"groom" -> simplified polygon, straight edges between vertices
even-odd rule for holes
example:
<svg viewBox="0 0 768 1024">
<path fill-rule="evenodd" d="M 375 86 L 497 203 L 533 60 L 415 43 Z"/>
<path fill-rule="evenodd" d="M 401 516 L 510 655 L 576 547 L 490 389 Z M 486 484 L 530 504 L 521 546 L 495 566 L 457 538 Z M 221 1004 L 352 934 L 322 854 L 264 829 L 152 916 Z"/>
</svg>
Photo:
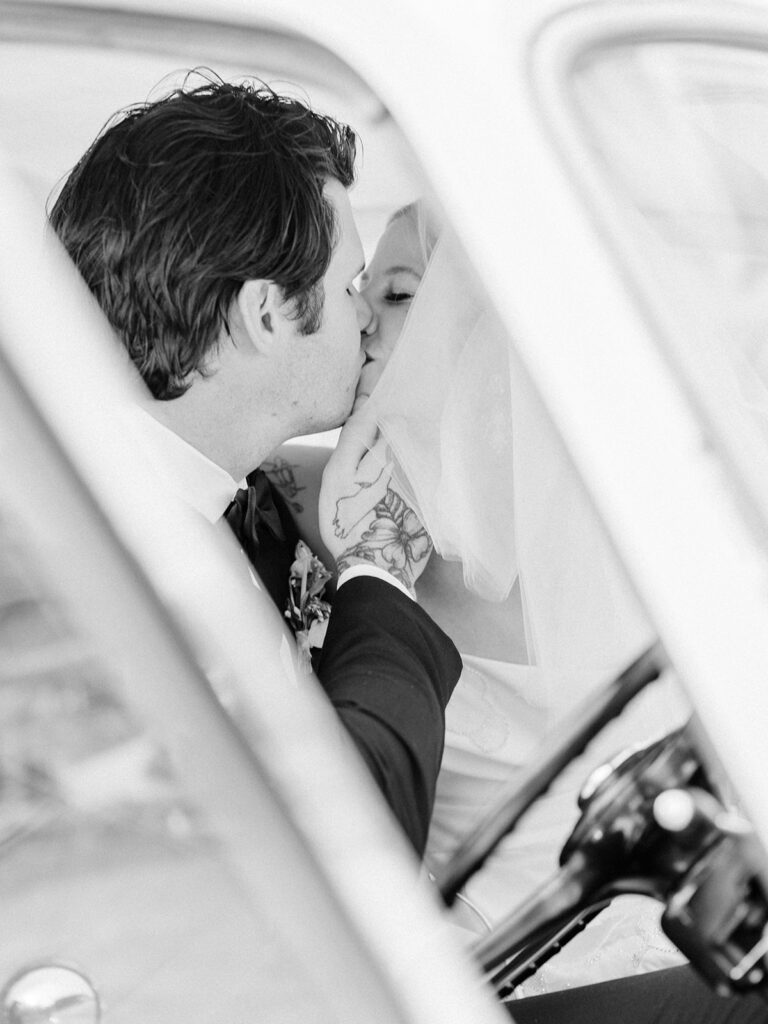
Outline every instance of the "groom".
<svg viewBox="0 0 768 1024">
<path fill-rule="evenodd" d="M 354 176 L 355 138 L 352 130 L 266 88 L 211 82 L 128 111 L 96 140 L 72 172 L 50 213 L 50 221 L 131 357 L 154 399 L 145 427 L 159 470 L 185 501 L 213 524 L 225 515 L 282 614 L 298 535 L 285 503 L 257 467 L 287 438 L 339 426 L 350 413 L 364 356 L 360 345 L 373 313 L 353 285 L 364 264 L 347 192 Z M 340 542 L 329 522 L 339 497 L 365 491 L 363 444 L 346 431 L 326 472 L 321 503 L 329 512 L 322 537 L 342 573 L 316 673 L 416 852 L 423 853 L 443 746 L 444 708 L 462 668 L 454 645 L 416 604 L 410 592 L 428 557 L 419 523 L 411 515 L 389 525 L 400 548 L 397 580 L 380 560 L 381 552 L 367 547 L 366 534 L 376 517 L 372 502 Z M 249 489 L 237 489 L 247 475 Z"/>
</svg>

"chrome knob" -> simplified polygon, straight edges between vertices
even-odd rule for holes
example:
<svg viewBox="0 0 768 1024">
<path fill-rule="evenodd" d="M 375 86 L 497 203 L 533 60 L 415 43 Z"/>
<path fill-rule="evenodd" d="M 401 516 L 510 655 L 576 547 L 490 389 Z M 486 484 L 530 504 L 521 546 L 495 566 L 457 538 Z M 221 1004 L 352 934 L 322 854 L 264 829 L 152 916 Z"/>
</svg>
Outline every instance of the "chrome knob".
<svg viewBox="0 0 768 1024">
<path fill-rule="evenodd" d="M 0 1011 L 2 1024 L 99 1024 L 101 1017 L 100 1001 L 97 992 L 87 977 L 76 968 L 54 963 L 33 965 L 20 971 L 7 982 L 0 994 Z"/>
</svg>

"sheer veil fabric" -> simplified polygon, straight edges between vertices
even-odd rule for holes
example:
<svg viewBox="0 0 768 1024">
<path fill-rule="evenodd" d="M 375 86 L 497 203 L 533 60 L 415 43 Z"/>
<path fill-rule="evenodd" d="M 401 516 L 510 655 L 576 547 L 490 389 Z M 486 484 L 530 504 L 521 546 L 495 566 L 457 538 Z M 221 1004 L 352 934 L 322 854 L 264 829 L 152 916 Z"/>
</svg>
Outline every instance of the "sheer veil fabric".
<svg viewBox="0 0 768 1024">
<path fill-rule="evenodd" d="M 519 577 L 521 587 L 529 663 L 545 668 L 611 672 L 622 667 L 652 639 L 652 631 L 547 416 L 511 358 L 509 334 L 494 313 L 452 230 L 440 227 L 436 212 L 421 200 L 412 207 L 427 269 L 411 306 L 400 340 L 367 405 L 396 458 L 407 490 L 440 555 L 461 562 L 466 588 L 491 601 L 504 600 Z"/>
<path fill-rule="evenodd" d="M 462 561 L 465 583 L 471 590 L 491 600 L 501 600 L 508 595 L 517 574 L 514 531 L 511 526 L 514 499 L 510 386 L 506 338 L 484 308 L 480 292 L 457 257 L 457 245 L 449 232 L 444 230 L 431 253 L 425 251 L 431 234 L 426 225 L 426 207 L 416 206 L 418 236 L 424 248 L 426 272 L 410 309 L 403 334 L 368 403 L 397 460 L 421 518 L 441 555 Z M 493 515 L 488 504 L 475 498 L 493 496 Z"/>
</svg>

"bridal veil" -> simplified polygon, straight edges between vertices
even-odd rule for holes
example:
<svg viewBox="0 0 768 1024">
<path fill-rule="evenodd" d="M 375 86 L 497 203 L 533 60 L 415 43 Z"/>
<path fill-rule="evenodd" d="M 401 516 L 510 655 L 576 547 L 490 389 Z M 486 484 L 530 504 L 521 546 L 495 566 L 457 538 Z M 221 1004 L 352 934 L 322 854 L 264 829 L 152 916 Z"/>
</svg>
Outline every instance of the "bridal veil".
<svg viewBox="0 0 768 1024">
<path fill-rule="evenodd" d="M 368 404 L 398 463 L 406 489 L 442 557 L 462 562 L 465 586 L 487 600 L 502 601 L 517 582 L 521 590 L 529 662 L 545 668 L 608 672 L 622 668 L 654 636 L 566 453 L 528 381 L 513 358 L 509 334 L 493 310 L 455 235 L 422 200 L 398 214 L 412 218 L 422 247 L 426 269 L 397 345 Z"/>
</svg>

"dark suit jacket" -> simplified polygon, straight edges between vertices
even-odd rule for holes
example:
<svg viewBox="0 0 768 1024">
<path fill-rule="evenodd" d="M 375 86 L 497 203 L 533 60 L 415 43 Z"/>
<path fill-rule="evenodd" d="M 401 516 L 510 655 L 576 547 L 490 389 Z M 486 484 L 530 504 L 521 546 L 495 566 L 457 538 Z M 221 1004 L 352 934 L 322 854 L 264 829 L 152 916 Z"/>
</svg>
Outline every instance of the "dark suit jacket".
<svg viewBox="0 0 768 1024">
<path fill-rule="evenodd" d="M 444 709 L 461 672 L 461 658 L 452 642 L 418 605 L 395 587 L 374 577 L 360 577 L 348 582 L 336 593 L 323 650 L 315 661 L 317 676 L 390 806 L 419 855 L 424 851 L 444 742 L 445 720 Z M 257 546 L 244 546 L 265 586 L 282 614 L 288 594 L 288 575 L 299 533 L 278 490 L 271 488 L 285 536 L 281 541 L 259 528 Z"/>
<path fill-rule="evenodd" d="M 317 668 L 317 675 L 389 804 L 420 856 L 424 851 L 434 800 L 436 780 L 443 752 L 445 724 L 444 709 L 461 672 L 462 662 L 454 645 L 417 604 L 392 585 L 373 577 L 359 577 L 346 582 L 336 595 L 326 637 Z"/>
</svg>

